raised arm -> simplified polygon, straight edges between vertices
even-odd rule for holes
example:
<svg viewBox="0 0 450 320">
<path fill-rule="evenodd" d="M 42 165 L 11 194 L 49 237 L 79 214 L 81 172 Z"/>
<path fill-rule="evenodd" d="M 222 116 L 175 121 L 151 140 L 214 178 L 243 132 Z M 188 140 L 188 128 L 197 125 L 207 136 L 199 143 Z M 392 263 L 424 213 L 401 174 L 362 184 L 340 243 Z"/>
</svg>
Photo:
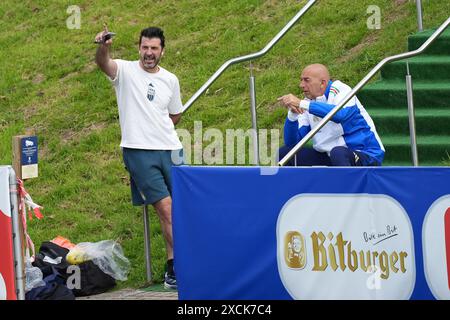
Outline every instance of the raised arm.
<svg viewBox="0 0 450 320">
<path fill-rule="evenodd" d="M 105 41 L 103 41 L 104 37 L 108 32 L 106 25 L 105 29 L 101 32 L 97 34 L 95 38 L 95 42 L 98 43 L 98 47 L 96 53 L 95 59 L 96 63 L 102 71 L 112 79 L 116 77 L 118 68 L 117 63 L 112 60 L 109 53 L 109 50 L 112 43 L 112 38 Z"/>
</svg>

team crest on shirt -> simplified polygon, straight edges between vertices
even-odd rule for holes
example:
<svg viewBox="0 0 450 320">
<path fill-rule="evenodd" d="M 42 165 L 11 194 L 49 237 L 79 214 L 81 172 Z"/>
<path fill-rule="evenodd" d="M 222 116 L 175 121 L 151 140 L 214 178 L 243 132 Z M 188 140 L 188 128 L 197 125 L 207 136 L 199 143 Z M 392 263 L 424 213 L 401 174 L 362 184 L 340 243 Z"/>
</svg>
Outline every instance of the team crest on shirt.
<svg viewBox="0 0 450 320">
<path fill-rule="evenodd" d="M 152 83 L 150 83 L 148 87 L 147 96 L 147 98 L 150 100 L 148 101 L 153 101 L 155 97 L 155 89 Z"/>
<path fill-rule="evenodd" d="M 335 96 L 339 94 L 340 92 L 340 90 L 335 87 L 332 86 L 330 89 L 330 93 L 334 94 Z"/>
</svg>

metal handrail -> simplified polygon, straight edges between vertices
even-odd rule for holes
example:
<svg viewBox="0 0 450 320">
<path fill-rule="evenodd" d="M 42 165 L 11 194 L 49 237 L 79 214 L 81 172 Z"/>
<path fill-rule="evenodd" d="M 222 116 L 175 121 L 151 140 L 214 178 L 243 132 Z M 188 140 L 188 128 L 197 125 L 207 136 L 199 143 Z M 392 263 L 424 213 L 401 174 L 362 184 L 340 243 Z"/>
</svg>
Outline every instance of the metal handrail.
<svg viewBox="0 0 450 320">
<path fill-rule="evenodd" d="M 419 48 L 413 51 L 400 54 L 385 58 L 380 62 L 346 95 L 344 99 L 325 116 L 314 129 L 313 129 L 299 142 L 292 148 L 286 156 L 279 161 L 278 166 L 284 166 L 295 154 L 301 148 L 328 122 L 329 122 L 334 115 L 362 88 L 386 63 L 416 56 L 424 51 L 447 27 L 450 23 L 450 16 Z"/>
<path fill-rule="evenodd" d="M 226 69 L 232 65 L 239 63 L 244 62 L 258 58 L 263 56 L 285 35 L 293 26 L 314 4 L 318 0 L 310 0 L 285 26 L 263 49 L 255 53 L 242 56 L 231 59 L 225 62 L 204 84 L 187 102 L 183 107 L 183 112 L 187 110 L 212 84 Z"/>
</svg>

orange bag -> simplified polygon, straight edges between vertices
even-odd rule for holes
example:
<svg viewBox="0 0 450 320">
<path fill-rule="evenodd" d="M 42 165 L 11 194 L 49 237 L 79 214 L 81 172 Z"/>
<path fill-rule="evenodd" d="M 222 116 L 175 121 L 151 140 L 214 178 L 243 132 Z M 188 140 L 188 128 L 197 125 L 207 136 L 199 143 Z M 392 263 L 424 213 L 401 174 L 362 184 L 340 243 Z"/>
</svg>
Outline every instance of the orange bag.
<svg viewBox="0 0 450 320">
<path fill-rule="evenodd" d="M 57 236 L 57 237 L 50 241 L 53 243 L 65 248 L 69 250 L 76 246 L 74 245 L 76 244 L 71 243 L 70 240 L 67 239 L 61 236 Z"/>
</svg>

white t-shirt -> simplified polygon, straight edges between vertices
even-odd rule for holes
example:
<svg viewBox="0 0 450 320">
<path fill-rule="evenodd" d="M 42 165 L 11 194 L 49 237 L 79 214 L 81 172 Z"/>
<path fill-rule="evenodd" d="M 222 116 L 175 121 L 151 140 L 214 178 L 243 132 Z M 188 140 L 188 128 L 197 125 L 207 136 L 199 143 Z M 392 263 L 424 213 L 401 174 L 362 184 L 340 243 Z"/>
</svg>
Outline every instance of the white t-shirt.
<svg viewBox="0 0 450 320">
<path fill-rule="evenodd" d="M 142 69 L 138 61 L 128 61 L 115 58 L 118 68 L 115 79 L 110 79 L 114 86 L 116 93 L 119 112 L 119 118 L 121 130 L 121 147 L 152 150 L 174 150 L 181 149 L 182 145 L 178 137 L 173 123 L 168 114 L 178 114 L 182 112 L 182 106 L 179 82 L 176 76 L 160 66 L 160 70 L 156 73 L 150 73 Z"/>
</svg>

